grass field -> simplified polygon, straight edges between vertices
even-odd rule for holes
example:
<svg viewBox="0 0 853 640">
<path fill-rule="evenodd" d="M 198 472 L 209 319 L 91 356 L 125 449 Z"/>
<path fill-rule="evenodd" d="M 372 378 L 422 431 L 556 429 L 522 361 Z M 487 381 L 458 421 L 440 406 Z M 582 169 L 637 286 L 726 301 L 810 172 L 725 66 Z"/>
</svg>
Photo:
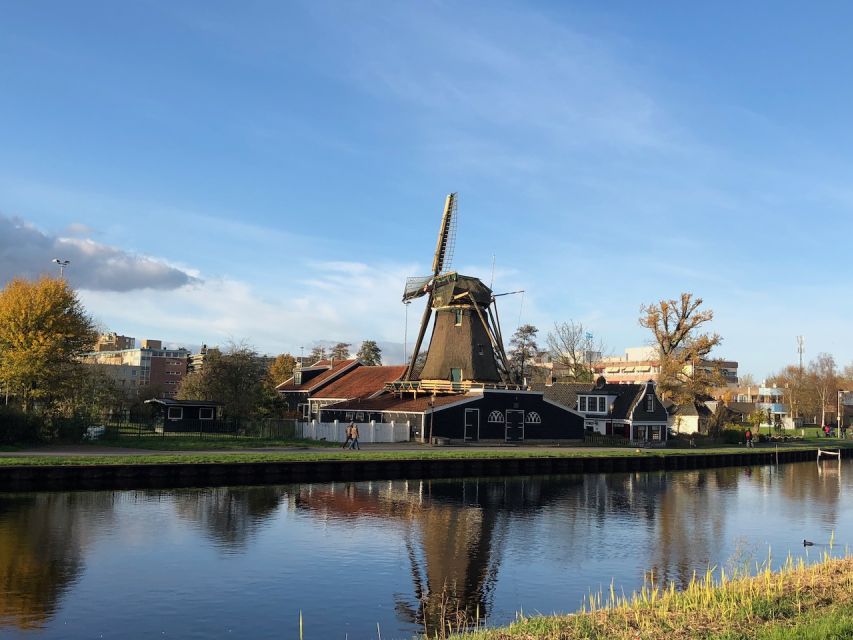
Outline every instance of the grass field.
<svg viewBox="0 0 853 640">
<path fill-rule="evenodd" d="M 332 444 L 326 450 L 234 453 L 203 451 L 195 452 L 183 450 L 172 453 L 131 454 L 125 455 L 53 455 L 5 456 L 0 451 L 0 466 L 17 465 L 64 465 L 126 464 L 201 463 L 216 463 L 293 461 L 312 462 L 357 459 L 366 461 L 395 460 L 527 458 L 600 457 L 647 457 L 681 455 L 701 455 L 717 453 L 742 454 L 763 450 L 775 451 L 775 445 L 769 444 L 750 449 L 737 445 L 697 449 L 636 449 L 624 447 L 618 448 L 569 448 L 549 447 L 517 449 L 513 448 L 469 449 L 460 447 L 404 449 L 393 451 L 356 451 L 342 450 Z M 813 442 L 780 444 L 779 449 L 818 448 Z M 836 443 L 831 446 L 853 447 L 853 443 Z M 312 440 L 313 447 L 318 444 Z M 130 443 L 123 446 L 134 446 Z"/>
<path fill-rule="evenodd" d="M 227 435 L 220 436 L 214 435 L 199 437 L 194 434 L 165 436 L 157 435 L 140 437 L 126 436 L 118 439 L 104 440 L 99 440 L 91 444 L 99 447 L 110 446 L 159 451 L 233 450 L 266 448 L 291 448 L 295 447 L 308 448 L 333 448 L 341 446 L 331 442 L 299 439 L 285 440 L 274 438 L 269 439 Z"/>
<path fill-rule="evenodd" d="M 729 577 L 712 572 L 696 577 L 684 591 L 648 587 L 626 598 L 613 593 L 593 595 L 580 613 L 567 616 L 519 617 L 518 621 L 508 627 L 449 636 L 457 640 L 573 640 L 577 639 L 604 640 L 678 640 L 692 638 L 723 640 L 781 640 L 794 639 L 827 640 L 853 637 L 853 558 L 833 559 L 825 555 L 822 563 L 809 566 L 789 560 L 781 572 L 773 573 L 766 567 L 754 577 Z M 445 632 L 438 637 L 449 637 Z"/>
</svg>

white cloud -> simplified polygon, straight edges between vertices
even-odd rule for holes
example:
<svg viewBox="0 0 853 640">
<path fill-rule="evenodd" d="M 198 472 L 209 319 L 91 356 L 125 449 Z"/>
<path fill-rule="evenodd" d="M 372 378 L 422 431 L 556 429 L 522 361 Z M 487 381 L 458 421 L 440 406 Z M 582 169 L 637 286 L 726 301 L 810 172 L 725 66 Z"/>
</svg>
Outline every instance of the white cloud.
<svg viewBox="0 0 853 640">
<path fill-rule="evenodd" d="M 163 260 L 132 253 L 85 238 L 62 237 L 51 235 L 18 218 L 11 218 L 0 215 L 0 283 L 17 276 L 33 277 L 56 270 L 51 261 L 56 258 L 69 260 L 71 264 L 66 270 L 66 277 L 73 286 L 82 289 L 113 291 L 130 291 L 140 289 L 174 289 L 192 282 L 196 279 L 187 272 L 169 264 Z M 77 232 L 83 231 L 78 225 Z"/>
<path fill-rule="evenodd" d="M 363 263 L 315 262 L 304 268 L 304 280 L 288 280 L 273 288 L 259 288 L 238 279 L 209 277 L 173 291 L 108 293 L 103 291 L 83 291 L 81 296 L 89 311 L 111 329 L 140 338 L 150 337 L 188 344 L 220 344 L 232 339 L 245 339 L 260 351 L 271 353 L 285 352 L 298 353 L 301 345 L 307 350 L 320 340 L 351 342 L 355 351 L 362 340 L 371 339 L 391 344 L 402 342 L 404 329 L 404 308 L 400 301 L 404 277 L 410 268 L 400 264 L 368 265 Z M 415 312 L 411 309 L 409 319 L 411 335 Z"/>
</svg>

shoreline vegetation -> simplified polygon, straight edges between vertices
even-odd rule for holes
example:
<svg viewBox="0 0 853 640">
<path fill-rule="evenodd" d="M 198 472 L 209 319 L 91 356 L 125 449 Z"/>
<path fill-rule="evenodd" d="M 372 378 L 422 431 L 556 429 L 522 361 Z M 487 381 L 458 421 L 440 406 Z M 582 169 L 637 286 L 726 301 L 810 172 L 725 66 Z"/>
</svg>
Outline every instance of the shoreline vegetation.
<svg viewBox="0 0 853 640">
<path fill-rule="evenodd" d="M 789 556 L 781 570 L 772 572 L 769 558 L 751 577 L 743 567 L 732 572 L 709 570 L 703 575 L 695 576 L 683 590 L 655 587 L 649 579 L 642 589 L 627 597 L 614 592 L 590 594 L 580 612 L 571 615 L 533 616 L 518 615 L 517 621 L 505 627 L 458 633 L 442 633 L 438 636 L 458 640 L 638 640 L 678 640 L 692 638 L 723 640 L 774 640 L 808 638 L 812 640 L 827 640 L 853 637 L 853 557 L 833 558 L 825 550 L 820 563 L 808 565 L 801 559 L 795 561 Z"/>
<path fill-rule="evenodd" d="M 42 454 L 22 455 L 0 450 L 0 466 L 77 466 L 110 465 L 183 464 L 291 462 L 380 461 L 532 459 L 537 458 L 645 458 L 705 455 L 745 455 L 762 452 L 774 453 L 777 446 L 771 443 L 750 448 L 737 445 L 688 449 L 637 449 L 628 447 L 610 448 L 575 446 L 545 446 L 520 449 L 496 446 L 492 448 L 445 447 L 372 451 L 368 448 L 361 451 L 342 450 L 332 445 L 312 444 L 310 449 L 304 441 L 281 447 L 280 451 L 244 451 L 248 444 L 241 447 L 218 446 L 215 440 L 205 440 L 182 446 L 164 442 L 162 448 L 157 449 L 155 442 L 150 443 L 151 451 L 106 453 L 101 449 L 90 455 L 85 453 L 86 445 L 79 445 L 73 454 L 64 455 L 60 452 Z M 778 446 L 778 451 L 830 449 L 853 449 L 853 442 L 837 440 L 831 440 L 826 442 L 785 443 Z M 134 448 L 133 441 L 125 443 L 128 448 Z M 260 443 L 254 446 L 265 447 Z"/>
</svg>

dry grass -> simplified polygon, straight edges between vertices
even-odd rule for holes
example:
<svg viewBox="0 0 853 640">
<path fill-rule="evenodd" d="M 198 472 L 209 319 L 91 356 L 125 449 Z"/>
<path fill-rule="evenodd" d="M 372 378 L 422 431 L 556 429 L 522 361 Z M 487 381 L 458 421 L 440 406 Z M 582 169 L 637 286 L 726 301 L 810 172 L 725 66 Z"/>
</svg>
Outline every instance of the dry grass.
<svg viewBox="0 0 853 640">
<path fill-rule="evenodd" d="M 768 560 L 754 577 L 727 575 L 724 570 L 709 570 L 705 575 L 695 576 L 687 588 L 681 591 L 656 587 L 650 575 L 645 587 L 627 598 L 614 592 L 591 594 L 581 612 L 575 615 L 526 618 L 522 616 L 513 624 L 505 628 L 461 634 L 453 637 L 483 640 L 572 640 L 576 639 L 651 640 L 678 640 L 698 638 L 736 639 L 759 638 L 849 638 L 853 631 L 853 558 L 831 559 L 827 553 L 820 564 L 809 566 L 789 558 L 782 571 L 773 573 Z"/>
</svg>

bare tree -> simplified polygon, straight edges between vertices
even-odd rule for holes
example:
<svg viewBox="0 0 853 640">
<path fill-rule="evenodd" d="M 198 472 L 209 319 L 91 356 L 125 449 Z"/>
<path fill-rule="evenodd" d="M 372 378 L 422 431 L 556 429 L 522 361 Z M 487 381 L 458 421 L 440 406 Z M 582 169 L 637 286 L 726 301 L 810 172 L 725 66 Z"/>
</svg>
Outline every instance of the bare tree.
<svg viewBox="0 0 853 640">
<path fill-rule="evenodd" d="M 819 410 L 819 403 L 816 399 L 813 386 L 805 373 L 800 370 L 799 366 L 791 364 L 767 378 L 767 384 L 782 389 L 792 417 L 798 417 L 802 415 L 815 415 Z"/>
<path fill-rule="evenodd" d="M 755 379 L 751 373 L 746 373 L 739 376 L 738 383 L 739 387 L 749 387 L 756 386 Z"/>
<path fill-rule="evenodd" d="M 570 321 L 569 322 L 555 323 L 553 331 L 548 333 L 546 341 L 553 363 L 565 371 L 564 378 L 569 381 L 587 382 L 593 380 L 592 363 L 600 359 L 606 349 L 602 341 L 596 341 L 592 333 L 579 322 Z"/>
<path fill-rule="evenodd" d="M 821 418 L 820 425 L 826 425 L 826 413 L 828 401 L 833 408 L 837 396 L 838 388 L 838 378 L 835 361 L 832 355 L 827 353 L 820 353 L 809 365 L 806 375 L 809 385 L 813 388 L 815 397 L 819 403 Z"/>
<path fill-rule="evenodd" d="M 652 331 L 660 362 L 658 387 L 662 396 L 671 398 L 680 403 L 693 401 L 707 394 L 713 387 L 722 385 L 721 367 L 708 358 L 711 350 L 723 341 L 717 333 L 700 333 L 701 327 L 713 319 L 713 310 L 700 308 L 703 300 L 690 293 L 682 293 L 679 299 L 661 300 L 657 303 L 641 306 L 639 324 Z"/>
</svg>

